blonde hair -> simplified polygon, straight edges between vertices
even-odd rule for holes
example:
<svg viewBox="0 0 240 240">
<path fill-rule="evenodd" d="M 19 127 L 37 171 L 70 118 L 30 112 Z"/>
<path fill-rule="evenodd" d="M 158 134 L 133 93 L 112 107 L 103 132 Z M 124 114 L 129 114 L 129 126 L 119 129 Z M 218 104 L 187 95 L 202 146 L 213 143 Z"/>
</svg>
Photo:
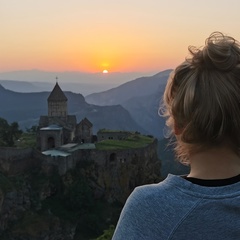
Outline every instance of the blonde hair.
<svg viewBox="0 0 240 240">
<path fill-rule="evenodd" d="M 169 78 L 165 91 L 163 101 L 164 116 L 167 117 L 167 124 L 172 132 L 176 129 L 180 129 L 181 133 L 176 143 L 176 156 L 183 162 L 188 162 L 189 154 L 208 148 L 228 144 L 239 153 L 240 139 L 240 45 L 234 38 L 224 35 L 219 32 L 214 32 L 206 39 L 205 46 L 201 48 L 196 48 L 191 46 L 188 48 L 191 55 L 192 56 L 176 68 Z"/>
</svg>

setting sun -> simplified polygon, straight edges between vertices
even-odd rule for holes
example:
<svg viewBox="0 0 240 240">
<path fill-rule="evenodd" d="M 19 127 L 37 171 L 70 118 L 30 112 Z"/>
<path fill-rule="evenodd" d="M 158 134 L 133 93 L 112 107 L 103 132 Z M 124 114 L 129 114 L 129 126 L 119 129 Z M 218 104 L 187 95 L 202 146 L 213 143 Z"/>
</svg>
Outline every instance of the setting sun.
<svg viewBox="0 0 240 240">
<path fill-rule="evenodd" d="M 108 70 L 103 70 L 104 75 L 105 74 L 108 73 Z"/>
</svg>

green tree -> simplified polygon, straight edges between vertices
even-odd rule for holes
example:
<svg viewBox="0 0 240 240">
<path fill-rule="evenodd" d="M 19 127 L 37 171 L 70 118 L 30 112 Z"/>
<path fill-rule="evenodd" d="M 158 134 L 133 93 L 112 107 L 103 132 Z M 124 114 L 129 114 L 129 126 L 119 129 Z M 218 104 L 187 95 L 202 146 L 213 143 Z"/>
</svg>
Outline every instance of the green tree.
<svg viewBox="0 0 240 240">
<path fill-rule="evenodd" d="M 21 136 L 22 132 L 19 128 L 19 126 L 17 122 L 14 122 L 9 125 L 9 124 L 6 119 L 0 118 L 0 146 L 12 147 L 15 145 L 15 141 Z"/>
<path fill-rule="evenodd" d="M 111 240 L 113 236 L 115 229 L 116 228 L 112 225 L 110 225 L 109 228 L 110 229 L 104 230 L 104 233 L 96 239 L 94 240 Z"/>
<path fill-rule="evenodd" d="M 37 133 L 39 126 L 35 125 L 34 125 L 30 128 L 26 128 L 26 132 L 31 133 Z"/>
</svg>

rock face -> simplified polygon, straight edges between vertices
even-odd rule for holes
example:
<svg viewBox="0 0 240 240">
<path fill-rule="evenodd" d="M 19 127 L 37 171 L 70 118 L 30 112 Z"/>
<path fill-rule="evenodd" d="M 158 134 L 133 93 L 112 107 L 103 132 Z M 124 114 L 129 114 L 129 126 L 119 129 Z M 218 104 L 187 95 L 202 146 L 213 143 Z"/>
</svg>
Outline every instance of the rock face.
<svg viewBox="0 0 240 240">
<path fill-rule="evenodd" d="M 12 167 L 16 162 L 16 158 L 10 154 L 6 154 L 8 161 L 7 168 L 2 157 L 0 165 L 0 240 L 51 240 L 92 239 L 97 237 L 111 224 L 116 224 L 122 206 L 129 195 L 136 186 L 160 181 L 160 163 L 157 153 L 157 141 L 155 141 L 144 148 L 110 151 L 100 150 L 87 150 L 76 153 L 71 160 L 71 168 L 66 168 L 59 174 L 59 167 L 55 158 L 51 162 L 48 157 L 46 162 L 43 158 L 34 158 L 39 155 L 26 151 L 28 157 L 23 160 L 24 152 L 21 156 L 21 163 L 25 167 L 17 171 Z M 30 168 L 28 165 L 34 160 L 39 164 L 32 164 Z M 64 162 L 63 166 L 69 166 Z M 117 208 L 114 204 L 118 203 Z"/>
<path fill-rule="evenodd" d="M 150 183 L 159 182 L 160 180 L 160 169 L 161 165 L 157 153 L 157 141 L 156 141 L 144 148 L 113 151 L 90 151 L 85 155 L 86 159 L 91 159 L 92 163 L 89 167 L 82 170 L 82 174 L 91 181 L 89 183 L 94 191 L 96 196 L 105 198 L 108 202 L 112 202 L 116 201 L 124 203 L 129 195 L 133 190 L 137 186 Z"/>
</svg>

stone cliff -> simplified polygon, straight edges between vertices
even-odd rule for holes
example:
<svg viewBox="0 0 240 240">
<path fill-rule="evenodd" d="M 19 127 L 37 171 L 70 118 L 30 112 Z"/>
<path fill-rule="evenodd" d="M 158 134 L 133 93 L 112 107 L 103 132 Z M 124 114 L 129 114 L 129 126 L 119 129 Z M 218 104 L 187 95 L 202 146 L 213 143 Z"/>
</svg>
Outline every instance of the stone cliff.
<svg viewBox="0 0 240 240">
<path fill-rule="evenodd" d="M 34 150 L 27 149 L 23 150 L 13 149 L 0 149 L 0 238 L 4 240 L 31 240 L 88 239 L 93 238 L 99 235 L 111 224 L 116 224 L 121 208 L 131 192 L 136 186 L 160 181 L 160 163 L 157 153 L 157 140 L 143 148 L 119 150 L 82 150 L 74 153 L 71 158 L 52 158 L 47 156 L 43 156 Z"/>
</svg>

